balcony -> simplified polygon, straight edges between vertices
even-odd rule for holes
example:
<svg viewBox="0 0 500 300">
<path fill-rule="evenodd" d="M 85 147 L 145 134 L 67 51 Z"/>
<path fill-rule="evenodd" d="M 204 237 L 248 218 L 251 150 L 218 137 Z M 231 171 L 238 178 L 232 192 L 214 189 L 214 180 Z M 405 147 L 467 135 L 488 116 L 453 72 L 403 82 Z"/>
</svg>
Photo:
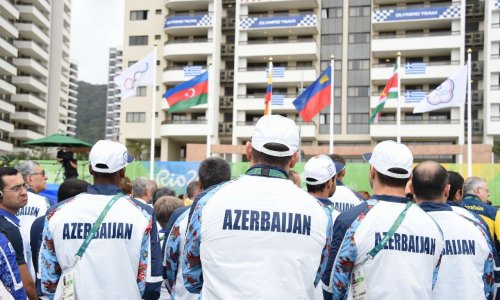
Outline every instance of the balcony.
<svg viewBox="0 0 500 300">
<path fill-rule="evenodd" d="M 16 22 L 16 25 L 19 30 L 19 35 L 25 39 L 27 39 L 32 40 L 40 44 L 47 45 L 51 42 L 50 41 L 48 34 L 41 29 L 36 25 L 33 23 L 24 23 Z"/>
<path fill-rule="evenodd" d="M 402 139 L 409 138 L 421 139 L 422 138 L 428 138 L 438 140 L 444 138 L 457 138 L 463 135 L 462 127 L 459 119 L 455 120 L 401 120 L 400 132 Z M 380 121 L 379 123 L 370 125 L 370 134 L 372 138 L 379 139 L 387 139 L 396 137 L 397 131 L 396 121 L 390 121 L 384 122 Z"/>
<path fill-rule="evenodd" d="M 193 78 L 193 76 L 184 76 L 184 68 L 182 67 L 168 67 L 167 69 L 166 67 L 162 75 L 162 82 L 171 85 L 180 83 L 188 80 Z M 207 69 L 203 69 L 204 72 Z"/>
<path fill-rule="evenodd" d="M 0 152 L 2 151 L 8 153 L 12 153 L 13 149 L 13 145 L 10 143 L 6 141 L 0 140 Z"/>
<path fill-rule="evenodd" d="M 301 10 L 317 8 L 319 7 L 319 0 L 309 1 L 283 0 L 271 0 L 261 1 L 245 0 L 241 0 L 241 6 L 246 5 L 249 11 L 264 11 L 279 10 L 283 10 L 283 8 Z"/>
<path fill-rule="evenodd" d="M 14 63 L 17 67 L 20 70 L 24 73 L 32 74 L 37 76 L 44 77 L 48 77 L 48 69 L 37 61 L 31 58 L 14 58 Z"/>
<path fill-rule="evenodd" d="M 489 99 L 488 99 L 490 103 L 500 103 L 500 85 L 491 85 L 490 88 L 489 95 Z"/>
<path fill-rule="evenodd" d="M 424 74 L 405 74 L 405 64 L 401 63 L 400 74 L 401 82 L 405 84 L 421 84 L 425 82 L 434 83 L 442 82 L 443 80 L 447 78 L 461 67 L 460 62 L 458 61 L 445 61 L 441 62 L 425 62 L 426 66 Z M 384 85 L 391 76 L 393 72 L 394 66 L 393 64 L 375 64 L 371 70 L 371 79 L 374 84 L 379 84 Z"/>
<path fill-rule="evenodd" d="M 0 36 L 0 56 L 7 57 L 16 57 L 18 56 L 18 52 L 17 48 L 5 39 L 4 38 Z"/>
<path fill-rule="evenodd" d="M 500 41 L 500 23 L 497 23 L 496 26 L 492 26 L 492 30 L 491 28 L 489 35 L 491 39 L 492 42 L 496 42 Z"/>
<path fill-rule="evenodd" d="M 23 3 L 26 4 L 30 4 L 34 5 L 41 11 L 46 14 L 50 13 L 51 11 L 51 6 L 47 0 L 23 0 Z"/>
<path fill-rule="evenodd" d="M 11 119 L 11 120 L 15 120 L 20 123 L 28 125 L 45 126 L 46 124 L 46 119 L 33 113 L 29 112 L 16 112 L 10 115 Z"/>
<path fill-rule="evenodd" d="M 47 51 L 45 50 L 39 45 L 33 41 L 27 41 L 17 40 L 13 42 L 16 47 L 17 47 L 20 52 L 26 56 L 35 58 L 35 59 L 43 61 L 48 61 L 49 59 L 49 55 Z"/>
<path fill-rule="evenodd" d="M 10 133 L 14 132 L 14 125 L 10 122 L 2 120 L 0 120 L 0 131 L 1 131 L 5 132 Z"/>
<path fill-rule="evenodd" d="M 318 43 L 313 39 L 301 39 L 297 40 L 293 40 L 255 41 L 241 41 L 238 50 L 238 57 L 267 57 L 271 56 L 275 59 L 292 60 L 316 61 L 318 58 Z"/>
<path fill-rule="evenodd" d="M 16 87 L 10 83 L 7 82 L 7 81 L 0 79 L 0 93 L 3 94 L 10 94 L 12 95 L 16 93 Z"/>
<path fill-rule="evenodd" d="M 48 89 L 47 84 L 43 83 L 34 77 L 32 76 L 15 76 L 12 81 L 16 86 L 24 90 L 37 93 L 44 93 L 44 94 L 48 93 Z"/>
<path fill-rule="evenodd" d="M 266 36 L 280 35 L 284 34 L 291 35 L 289 34 L 298 35 L 312 35 L 318 33 L 318 24 L 316 15 L 312 14 L 294 15 L 288 14 L 286 15 L 270 16 L 264 17 L 242 16 L 239 21 L 239 29 L 243 31 L 247 31 L 249 37 Z"/>
<path fill-rule="evenodd" d="M 450 24 L 452 20 L 460 19 L 462 8 L 458 6 L 424 6 L 417 8 L 405 8 L 377 9 L 372 12 L 372 21 L 374 31 L 396 29 L 398 30 L 405 29 L 440 28 L 445 24 Z"/>
<path fill-rule="evenodd" d="M 36 24 L 41 27 L 46 28 L 50 28 L 50 22 L 48 18 L 43 14 L 40 11 L 36 6 L 32 5 L 23 5 L 19 4 L 18 3 L 17 8 L 19 11 L 20 15 L 23 20 L 30 21 Z"/>
<path fill-rule="evenodd" d="M 42 138 L 44 137 L 44 134 L 28 129 L 15 129 L 13 133 L 9 135 L 12 139 L 13 138 L 25 141 L 28 140 L 32 140 Z"/>
<path fill-rule="evenodd" d="M 273 76 L 273 84 L 279 83 L 280 86 L 297 86 L 298 83 L 303 82 L 305 87 L 311 83 L 317 78 L 318 74 L 314 67 L 295 68 L 297 67 L 285 67 L 284 74 L 283 78 L 276 78 L 276 76 Z M 236 76 L 239 84 L 267 84 L 268 78 L 266 74 L 265 68 L 240 68 Z"/>
<path fill-rule="evenodd" d="M 17 94 L 12 96 L 12 103 L 18 104 L 24 107 L 32 109 L 36 109 L 47 110 L 47 103 L 43 100 L 32 94 Z"/>
<path fill-rule="evenodd" d="M 206 120 L 166 120 L 162 122 L 160 133 L 162 137 L 192 137 L 196 136 L 199 137 L 206 136 L 208 132 L 208 125 Z"/>
<path fill-rule="evenodd" d="M 397 52 L 400 51 L 406 56 L 421 56 L 425 53 L 427 55 L 434 55 L 449 54 L 451 49 L 459 49 L 463 43 L 463 38 L 458 31 L 452 31 L 448 32 L 440 32 L 412 34 L 380 35 L 374 35 L 371 46 L 373 55 L 376 57 L 395 57 Z"/>
<path fill-rule="evenodd" d="M 191 60 L 204 60 L 213 53 L 213 43 L 211 39 L 178 39 L 180 40 L 167 41 L 163 49 L 163 56 L 167 59 L 175 61 L 176 59 L 185 60 L 187 54 Z"/>
<path fill-rule="evenodd" d="M 16 67 L 2 58 L 0 56 L 0 75 L 14 76 L 17 74 L 17 70 Z"/>
<path fill-rule="evenodd" d="M 18 29 L 14 26 L 15 25 L 1 15 L 0 16 L 0 36 L 10 38 L 18 38 L 19 34 L 19 33 Z"/>
<path fill-rule="evenodd" d="M 496 73 L 500 73 L 500 54 L 496 54 L 491 56 L 491 59 L 488 66 L 489 66 L 489 72 Z"/>
<path fill-rule="evenodd" d="M 500 116 L 491 116 L 490 121 L 487 125 L 487 133 L 485 134 L 492 135 L 500 135 Z"/>
<path fill-rule="evenodd" d="M 0 112 L 6 113 L 10 113 L 11 114 L 15 112 L 15 106 L 12 104 L 4 100 L 0 99 Z"/>
<path fill-rule="evenodd" d="M 237 126 L 233 128 L 234 135 L 238 138 L 249 139 L 253 134 L 256 122 L 254 121 L 238 121 Z M 317 125 L 313 122 L 307 123 L 300 121 L 296 121 L 297 126 L 297 130 L 300 130 L 302 140 L 315 140 L 317 133 Z"/>
<path fill-rule="evenodd" d="M 209 28 L 212 28 L 213 24 L 213 16 L 208 14 L 201 15 L 180 15 L 166 16 L 164 24 L 164 31 L 168 34 L 174 36 L 199 36 L 207 33 Z"/>
<path fill-rule="evenodd" d="M 183 10 L 187 7 L 188 7 L 193 10 L 208 10 L 209 3 L 213 1 L 205 0 L 165 0 L 164 3 L 165 3 L 165 7 L 169 9 L 174 11 L 177 10 Z"/>
<path fill-rule="evenodd" d="M 0 11 L 1 9 L 3 15 L 7 17 L 9 19 L 19 19 L 19 12 L 17 8 L 8 0 L 0 0 Z"/>
</svg>

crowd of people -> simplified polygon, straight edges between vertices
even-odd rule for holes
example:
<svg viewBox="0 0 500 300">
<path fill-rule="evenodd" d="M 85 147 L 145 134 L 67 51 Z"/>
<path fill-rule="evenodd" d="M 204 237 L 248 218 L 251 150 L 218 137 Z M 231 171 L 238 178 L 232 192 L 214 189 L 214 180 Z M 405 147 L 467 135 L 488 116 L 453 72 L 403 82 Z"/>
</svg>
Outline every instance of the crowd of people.
<svg viewBox="0 0 500 300">
<path fill-rule="evenodd" d="M 140 177 L 132 181 L 125 176 L 125 167 L 131 161 L 124 144 L 103 139 L 94 145 L 89 155 L 93 184 L 74 178 L 64 181 L 59 188 L 56 204 L 38 194 L 44 190 L 47 178 L 41 166 L 33 161 L 25 161 L 17 166 L 0 168 L 0 299 L 325 299 L 495 299 L 500 278 L 498 253 L 500 230 L 499 210 L 488 203 L 489 191 L 485 181 L 477 177 L 464 178 L 433 161 L 424 161 L 414 166 L 412 153 L 406 145 L 384 140 L 363 157 L 370 166 L 367 176 L 372 190 L 372 196 L 353 191 L 341 182 L 348 172 L 346 160 L 337 154 L 315 156 L 306 161 L 302 178 L 292 170 L 298 159 L 299 135 L 294 120 L 269 114 L 258 121 L 251 139 L 245 147 L 250 166 L 245 175 L 231 180 L 231 168 L 224 159 L 209 157 L 199 165 L 198 180 L 188 184 L 185 195 L 177 195 L 168 187 L 158 187 L 155 181 Z"/>
</svg>

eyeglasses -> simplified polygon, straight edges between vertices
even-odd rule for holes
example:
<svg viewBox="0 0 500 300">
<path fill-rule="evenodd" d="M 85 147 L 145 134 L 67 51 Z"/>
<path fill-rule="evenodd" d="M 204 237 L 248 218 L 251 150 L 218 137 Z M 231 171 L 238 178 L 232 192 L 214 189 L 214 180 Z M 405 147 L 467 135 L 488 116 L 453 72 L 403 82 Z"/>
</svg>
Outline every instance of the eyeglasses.
<svg viewBox="0 0 500 300">
<path fill-rule="evenodd" d="M 40 171 L 42 172 L 31 173 L 30 175 L 40 175 L 45 176 L 46 174 L 45 170 Z"/>
<path fill-rule="evenodd" d="M 22 183 L 24 184 L 21 184 L 14 186 L 13 187 L 9 189 L 3 190 L 5 192 L 18 192 L 22 189 L 28 189 L 28 185 L 26 183 Z"/>
</svg>

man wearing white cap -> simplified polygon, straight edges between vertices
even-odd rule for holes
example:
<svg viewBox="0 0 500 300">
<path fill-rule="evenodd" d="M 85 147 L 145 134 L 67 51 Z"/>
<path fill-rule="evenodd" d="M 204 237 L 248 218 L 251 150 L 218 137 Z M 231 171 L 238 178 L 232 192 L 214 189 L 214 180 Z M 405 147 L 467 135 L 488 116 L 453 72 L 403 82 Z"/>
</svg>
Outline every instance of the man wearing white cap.
<svg viewBox="0 0 500 300">
<path fill-rule="evenodd" d="M 335 162 L 337 167 L 336 186 L 336 190 L 334 195 L 329 198 L 333 203 L 336 209 L 342 212 L 351 208 L 361 203 L 361 195 L 355 193 L 342 182 L 342 180 L 346 174 L 346 162 L 344 158 L 340 155 L 336 154 L 330 154 L 329 157 Z"/>
<path fill-rule="evenodd" d="M 296 124 L 288 118 L 272 115 L 261 117 L 256 125 L 251 142 L 246 143 L 246 153 L 251 166 L 246 174 L 235 180 L 217 187 L 200 199 L 188 224 L 185 249 L 182 259 L 185 287 L 192 293 L 200 293 L 204 299 L 314 299 L 316 285 L 320 278 L 325 266 L 331 228 L 331 215 L 318 202 L 315 198 L 295 186 L 288 178 L 288 171 L 296 163 L 298 156 L 299 135 Z"/>
<path fill-rule="evenodd" d="M 413 159 L 411 152 L 405 145 L 391 141 L 385 141 L 378 144 L 371 153 L 363 155 L 370 165 L 369 180 L 374 194 L 370 199 L 351 209 L 340 214 L 334 225 L 331 250 L 327 270 L 323 278 L 326 299 L 344 299 L 346 294 L 355 299 L 431 299 L 433 287 L 436 281 L 443 245 L 443 238 L 441 230 L 431 217 L 405 197 L 405 187 L 411 174 Z"/>
<path fill-rule="evenodd" d="M 125 167 L 131 160 L 124 145 L 110 140 L 101 140 L 94 145 L 89 155 L 90 163 L 89 169 L 94 179 L 94 185 L 90 185 L 86 192 L 52 206 L 47 213 L 41 250 L 41 270 L 42 291 L 51 298 L 60 299 L 158 299 L 161 282 L 161 255 L 157 238 L 155 219 L 147 205 L 141 204 L 122 194 L 118 184 L 125 174 Z M 155 269 L 160 277 L 153 278 Z"/>
</svg>

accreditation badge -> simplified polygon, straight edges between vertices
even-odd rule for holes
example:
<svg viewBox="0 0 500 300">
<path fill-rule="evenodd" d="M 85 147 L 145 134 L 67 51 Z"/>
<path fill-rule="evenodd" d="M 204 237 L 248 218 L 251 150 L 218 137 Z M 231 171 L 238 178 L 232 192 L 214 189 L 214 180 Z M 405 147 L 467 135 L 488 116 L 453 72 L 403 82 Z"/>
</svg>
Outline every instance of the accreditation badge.
<svg viewBox="0 0 500 300">
<path fill-rule="evenodd" d="M 367 300 L 368 298 L 367 292 L 366 289 L 366 284 L 363 267 L 362 265 L 359 265 L 354 268 L 352 273 L 351 276 L 351 283 L 352 299 L 355 300 Z"/>
<path fill-rule="evenodd" d="M 61 278 L 62 282 L 63 289 L 62 292 L 62 299 L 65 300 L 74 300 L 76 299 L 75 295 L 74 282 L 74 275 L 73 271 L 69 271 L 69 272 L 63 274 Z"/>
</svg>

